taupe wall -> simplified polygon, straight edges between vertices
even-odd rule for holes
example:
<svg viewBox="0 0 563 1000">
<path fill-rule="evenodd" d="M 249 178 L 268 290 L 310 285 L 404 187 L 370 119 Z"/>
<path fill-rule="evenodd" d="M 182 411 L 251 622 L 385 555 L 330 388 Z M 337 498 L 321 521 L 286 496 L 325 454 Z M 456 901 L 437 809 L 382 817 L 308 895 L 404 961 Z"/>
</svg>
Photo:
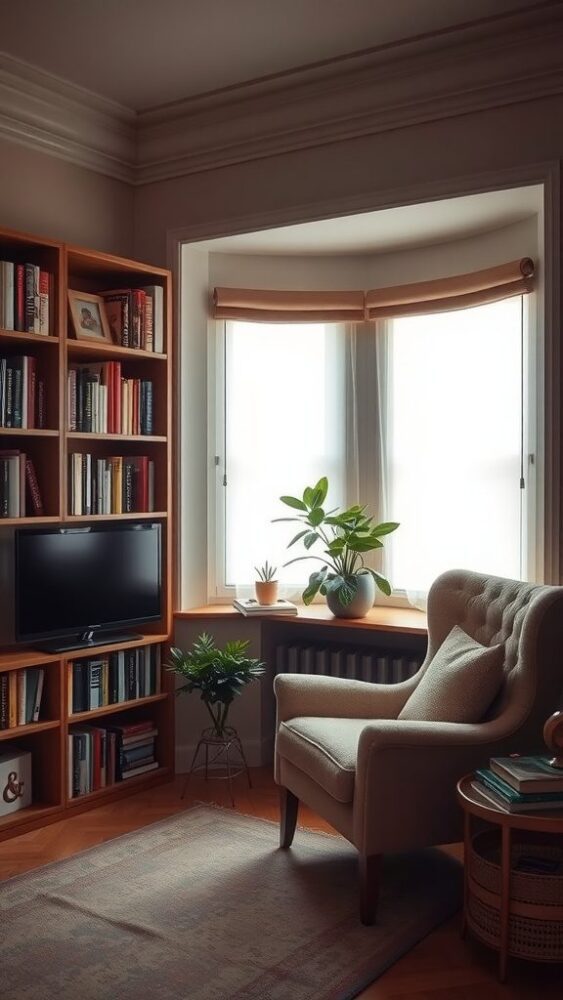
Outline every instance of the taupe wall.
<svg viewBox="0 0 563 1000">
<path fill-rule="evenodd" d="M 134 193 L 129 185 L 59 159 L 4 140 L 0 140 L 0 227 L 22 230 L 44 237 L 82 245 L 94 249 L 131 256 L 132 252 L 133 214 Z"/>
<path fill-rule="evenodd" d="M 252 219 L 252 230 L 278 224 L 281 213 L 288 223 L 353 212 L 356 198 L 358 210 L 424 200 L 420 193 L 434 191 L 436 195 L 468 193 L 475 188 L 474 177 L 563 159 L 563 95 L 465 115 L 254 161 L 145 186 L 135 192 L 135 254 L 159 264 L 165 263 L 167 232 L 184 228 L 207 227 L 207 235 L 227 235 Z"/>
</svg>

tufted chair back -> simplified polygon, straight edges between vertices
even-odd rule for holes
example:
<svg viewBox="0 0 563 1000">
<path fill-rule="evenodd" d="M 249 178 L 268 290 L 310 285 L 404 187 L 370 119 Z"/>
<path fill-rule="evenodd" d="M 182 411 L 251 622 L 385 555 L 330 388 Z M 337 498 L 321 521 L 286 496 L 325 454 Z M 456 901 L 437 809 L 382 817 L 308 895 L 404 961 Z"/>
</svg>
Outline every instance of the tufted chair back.
<svg viewBox="0 0 563 1000">
<path fill-rule="evenodd" d="M 428 650 L 421 674 L 453 626 L 457 624 L 470 636 L 485 646 L 505 643 L 504 684 L 486 719 L 491 737 L 510 736 L 518 732 L 518 748 L 520 752 L 541 750 L 543 724 L 548 716 L 563 705 L 563 588 L 526 583 L 459 570 L 443 573 L 433 584 L 428 597 Z"/>
</svg>

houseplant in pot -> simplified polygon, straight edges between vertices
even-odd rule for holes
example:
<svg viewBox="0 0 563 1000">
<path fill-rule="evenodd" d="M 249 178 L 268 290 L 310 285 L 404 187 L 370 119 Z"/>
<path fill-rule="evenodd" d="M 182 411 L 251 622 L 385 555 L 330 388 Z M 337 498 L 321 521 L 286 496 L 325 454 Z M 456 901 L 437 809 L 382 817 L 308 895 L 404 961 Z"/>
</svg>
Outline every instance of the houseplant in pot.
<svg viewBox="0 0 563 1000">
<path fill-rule="evenodd" d="M 319 592 L 326 597 L 328 606 L 335 616 L 347 618 L 364 617 L 373 605 L 377 587 L 388 596 L 391 592 L 391 585 L 383 575 L 364 564 L 365 553 L 383 548 L 382 538 L 398 528 L 398 522 L 373 523 L 373 517 L 367 514 L 365 506 L 355 505 L 343 510 L 336 508 L 327 511 L 324 506 L 328 491 L 328 480 L 323 476 L 315 486 L 305 488 L 302 497 L 282 496 L 281 501 L 296 512 L 292 517 L 275 519 L 279 521 L 297 521 L 301 526 L 299 531 L 288 544 L 288 548 L 300 541 L 308 552 L 314 547 L 322 546 L 323 555 L 311 554 L 299 556 L 284 565 L 311 558 L 321 563 L 322 567 L 310 575 L 308 584 L 302 595 L 303 602 L 308 606 Z"/>
<path fill-rule="evenodd" d="M 271 605 L 275 604 L 278 598 L 278 593 L 279 585 L 276 578 L 277 567 L 273 566 L 267 561 L 260 567 L 255 567 L 258 578 L 255 582 L 255 588 L 256 598 L 259 604 L 264 605 Z"/>
<path fill-rule="evenodd" d="M 171 648 L 167 667 L 184 679 L 185 683 L 178 688 L 176 693 L 199 691 L 201 699 L 211 719 L 213 734 L 222 739 L 228 730 L 226 725 L 230 707 L 235 697 L 240 695 L 244 687 L 264 674 L 264 663 L 247 655 L 249 640 L 234 640 L 226 643 L 224 649 L 217 647 L 212 636 L 203 632 L 195 641 L 187 652 L 175 647 Z"/>
</svg>

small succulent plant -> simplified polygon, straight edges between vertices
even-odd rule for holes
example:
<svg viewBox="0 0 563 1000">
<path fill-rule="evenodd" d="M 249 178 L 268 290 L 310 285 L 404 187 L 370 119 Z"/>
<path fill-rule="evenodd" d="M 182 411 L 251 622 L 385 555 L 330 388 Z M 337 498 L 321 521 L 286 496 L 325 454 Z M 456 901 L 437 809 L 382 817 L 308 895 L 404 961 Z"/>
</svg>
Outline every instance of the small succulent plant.
<svg viewBox="0 0 563 1000">
<path fill-rule="evenodd" d="M 272 565 L 266 560 L 262 567 L 255 567 L 255 569 L 259 579 L 264 582 L 271 582 L 275 580 L 275 576 L 278 568 Z"/>
</svg>

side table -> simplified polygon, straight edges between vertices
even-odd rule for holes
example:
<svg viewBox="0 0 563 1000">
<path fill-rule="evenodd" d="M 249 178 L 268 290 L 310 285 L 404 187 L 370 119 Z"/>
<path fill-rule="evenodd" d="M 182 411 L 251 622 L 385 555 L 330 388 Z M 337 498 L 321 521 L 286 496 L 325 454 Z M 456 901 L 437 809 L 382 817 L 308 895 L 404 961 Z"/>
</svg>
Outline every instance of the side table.
<svg viewBox="0 0 563 1000">
<path fill-rule="evenodd" d="M 483 942 L 499 951 L 499 979 L 505 981 L 508 955 L 539 961 L 563 962 L 563 810 L 547 810 L 543 812 L 510 813 L 490 802 L 473 787 L 473 775 L 467 775 L 457 785 L 458 800 L 464 812 L 464 895 L 463 934 L 468 929 Z M 477 817 L 492 825 L 494 829 L 472 836 L 471 817 Z M 552 873 L 534 870 L 534 862 L 526 861 L 530 856 L 558 869 Z"/>
</svg>

